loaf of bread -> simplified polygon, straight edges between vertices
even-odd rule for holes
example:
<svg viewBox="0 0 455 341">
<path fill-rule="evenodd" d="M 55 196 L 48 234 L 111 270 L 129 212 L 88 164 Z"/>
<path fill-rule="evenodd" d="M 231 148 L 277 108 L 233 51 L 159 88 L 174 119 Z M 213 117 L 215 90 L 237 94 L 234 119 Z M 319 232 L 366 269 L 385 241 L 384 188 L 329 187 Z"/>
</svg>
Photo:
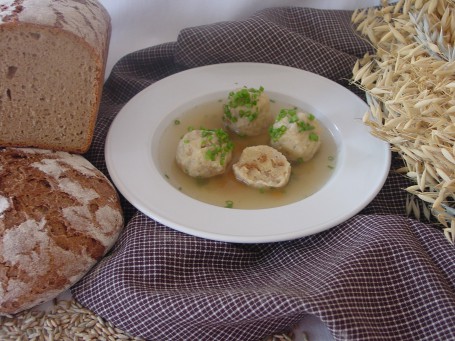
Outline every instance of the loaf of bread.
<svg viewBox="0 0 455 341">
<path fill-rule="evenodd" d="M 123 216 L 117 192 L 107 178 L 81 155 L 30 148 L 2 148 L 0 152 L 0 315 L 14 314 L 28 308 L 49 300 L 66 290 L 77 281 L 98 261 L 102 258 L 115 242 L 123 226 Z"/>
<path fill-rule="evenodd" d="M 103 6 L 95 0 L 8 0 L 0 2 L 0 146 L 33 147 L 79 153 L 84 153 L 90 146 L 100 102 L 111 29 L 110 16 Z"/>
</svg>

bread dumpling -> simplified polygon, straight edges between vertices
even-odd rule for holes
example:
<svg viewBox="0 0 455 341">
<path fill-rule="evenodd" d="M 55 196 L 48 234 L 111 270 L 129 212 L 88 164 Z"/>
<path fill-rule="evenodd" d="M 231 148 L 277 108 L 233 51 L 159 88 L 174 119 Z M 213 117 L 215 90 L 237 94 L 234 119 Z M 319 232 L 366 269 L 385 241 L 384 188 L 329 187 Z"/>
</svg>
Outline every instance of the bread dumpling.
<svg viewBox="0 0 455 341">
<path fill-rule="evenodd" d="M 306 162 L 312 159 L 321 146 L 320 131 L 320 127 L 313 114 L 299 112 L 295 109 L 282 109 L 278 115 L 273 125 L 269 130 L 271 140 L 270 144 L 285 155 L 288 160 L 292 162 Z"/>
<path fill-rule="evenodd" d="M 283 187 L 288 183 L 291 172 L 291 166 L 284 155 L 272 147 L 265 145 L 246 147 L 242 152 L 239 161 L 233 165 L 233 169 L 236 179 L 244 183 L 249 186 L 256 188 L 278 188 Z"/>
<path fill-rule="evenodd" d="M 224 106 L 223 122 L 227 128 L 241 136 L 255 136 L 266 133 L 269 127 L 273 122 L 273 118 L 270 111 L 270 102 L 269 98 L 264 92 L 263 86 L 258 89 L 244 87 L 238 90 L 230 92 L 228 98 L 227 102 Z"/>
<path fill-rule="evenodd" d="M 192 177 L 205 178 L 223 174 L 232 158 L 233 144 L 228 134 L 223 129 L 212 130 L 208 129 L 190 130 L 185 134 L 178 143 L 176 155 L 176 162 L 185 173 Z"/>
</svg>

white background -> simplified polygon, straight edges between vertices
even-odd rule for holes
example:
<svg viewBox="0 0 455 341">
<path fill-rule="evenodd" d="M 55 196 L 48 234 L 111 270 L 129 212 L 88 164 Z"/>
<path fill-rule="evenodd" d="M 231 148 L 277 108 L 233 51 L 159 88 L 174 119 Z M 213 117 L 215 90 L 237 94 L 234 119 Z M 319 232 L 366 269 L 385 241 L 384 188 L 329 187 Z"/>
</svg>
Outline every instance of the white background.
<svg viewBox="0 0 455 341">
<path fill-rule="evenodd" d="M 100 0 L 111 15 L 112 23 L 112 33 L 106 71 L 106 79 L 114 64 L 123 56 L 133 51 L 167 42 L 176 41 L 179 31 L 183 28 L 229 20 L 236 20 L 246 18 L 261 9 L 269 7 L 288 6 L 294 6 L 318 8 L 343 9 L 352 9 L 380 5 L 380 0 L 132 0 L 128 1 L 122 0 Z M 299 333 L 304 331 L 311 341 L 333 341 L 332 337 L 323 323 L 316 317 L 309 315 L 304 317 L 301 324 L 296 330 L 297 335 L 296 340 L 301 341 L 305 338 Z"/>
</svg>

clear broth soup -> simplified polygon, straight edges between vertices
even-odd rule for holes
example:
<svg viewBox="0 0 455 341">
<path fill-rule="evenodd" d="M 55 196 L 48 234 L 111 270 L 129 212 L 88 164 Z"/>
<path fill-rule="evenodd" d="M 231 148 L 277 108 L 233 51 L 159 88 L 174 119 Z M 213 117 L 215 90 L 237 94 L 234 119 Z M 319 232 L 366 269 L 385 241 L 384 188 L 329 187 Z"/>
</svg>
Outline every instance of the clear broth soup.
<svg viewBox="0 0 455 341">
<path fill-rule="evenodd" d="M 320 122 L 322 130 L 321 137 L 321 147 L 312 160 L 306 163 L 292 164 L 291 179 L 285 187 L 277 189 L 260 189 L 252 188 L 236 180 L 231 166 L 238 160 L 243 149 L 249 146 L 269 144 L 269 133 L 254 137 L 241 137 L 226 129 L 234 144 L 233 158 L 224 174 L 206 179 L 193 178 L 184 173 L 176 163 L 175 158 L 178 142 L 190 127 L 197 129 L 201 127 L 208 129 L 222 129 L 223 99 L 200 104 L 185 112 L 169 126 L 164 130 L 160 143 L 161 152 L 159 156 L 164 175 L 170 184 L 185 194 L 197 200 L 213 205 L 238 209 L 263 209 L 282 206 L 302 200 L 318 191 L 328 180 L 333 173 L 336 162 L 336 154 L 337 148 L 333 137 L 328 129 Z M 282 108 L 292 108 L 293 106 L 271 100 L 270 107 L 275 117 Z"/>
</svg>

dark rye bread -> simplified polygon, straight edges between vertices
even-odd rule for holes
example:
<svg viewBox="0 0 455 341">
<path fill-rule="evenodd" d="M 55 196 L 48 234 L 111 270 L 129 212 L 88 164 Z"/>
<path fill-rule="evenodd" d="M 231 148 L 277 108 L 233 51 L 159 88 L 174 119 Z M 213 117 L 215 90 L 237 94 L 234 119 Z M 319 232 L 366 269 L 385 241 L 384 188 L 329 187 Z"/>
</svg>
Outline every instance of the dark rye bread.
<svg viewBox="0 0 455 341">
<path fill-rule="evenodd" d="M 82 156 L 66 153 L 38 149 L 2 148 L 0 152 L 0 314 L 13 314 L 51 299 L 67 289 L 84 275 L 111 247 L 118 237 L 123 224 L 123 217 L 118 196 L 115 189 L 106 177 Z"/>
<path fill-rule="evenodd" d="M 101 96 L 111 28 L 110 16 L 103 6 L 95 0 L 10 0 L 0 2 L 0 146 L 33 147 L 79 153 L 85 153 L 91 144 Z"/>
</svg>

